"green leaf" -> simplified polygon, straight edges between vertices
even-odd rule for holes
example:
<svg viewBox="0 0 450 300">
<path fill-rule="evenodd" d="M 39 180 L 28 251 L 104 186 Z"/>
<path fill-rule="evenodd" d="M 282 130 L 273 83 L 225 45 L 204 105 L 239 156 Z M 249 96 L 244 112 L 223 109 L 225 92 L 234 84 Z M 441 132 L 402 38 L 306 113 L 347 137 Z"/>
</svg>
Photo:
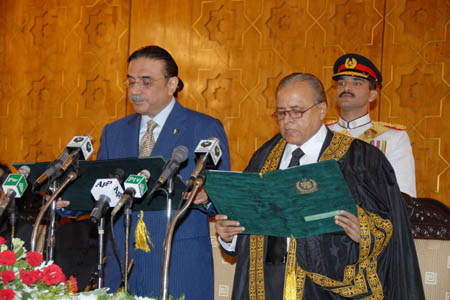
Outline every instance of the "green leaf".
<svg viewBox="0 0 450 300">
<path fill-rule="evenodd" d="M 33 299 L 32 298 L 31 293 L 25 292 L 22 294 L 21 300 Z"/>
</svg>

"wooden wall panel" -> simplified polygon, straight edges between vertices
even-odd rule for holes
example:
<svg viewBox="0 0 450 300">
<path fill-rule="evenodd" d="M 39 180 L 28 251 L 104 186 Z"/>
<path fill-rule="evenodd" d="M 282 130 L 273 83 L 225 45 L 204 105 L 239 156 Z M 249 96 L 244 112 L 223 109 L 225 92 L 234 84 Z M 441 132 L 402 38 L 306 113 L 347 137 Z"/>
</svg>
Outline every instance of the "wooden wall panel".
<svg viewBox="0 0 450 300">
<path fill-rule="evenodd" d="M 323 80 L 330 96 L 330 118 L 337 118 L 332 80 L 332 66 L 336 58 L 346 52 L 361 52 L 372 57 L 375 62 L 381 64 L 382 29 L 384 4 L 380 1 L 304 1 L 300 0 L 282 1 L 271 0 L 263 1 L 197 1 L 181 2 L 173 0 L 155 1 L 133 0 L 131 18 L 130 51 L 149 44 L 158 44 L 169 50 L 178 62 L 181 76 L 186 84 L 184 91 L 180 93 L 179 99 L 184 105 L 212 115 L 223 122 L 229 138 L 233 170 L 242 170 L 246 165 L 252 153 L 265 141 L 277 132 L 277 124 L 269 115 L 275 110 L 273 93 L 280 79 L 291 72 L 298 71 L 314 73 Z"/>
<path fill-rule="evenodd" d="M 101 130 L 105 124 L 134 111 L 126 99 L 126 91 L 121 82 L 126 73 L 128 54 L 141 46 L 157 44 L 170 51 L 180 66 L 180 75 L 186 85 L 180 96 L 181 103 L 188 107 L 210 114 L 223 122 L 229 138 L 233 170 L 243 170 L 255 149 L 277 132 L 277 123 L 269 116 L 274 110 L 274 90 L 281 77 L 295 71 L 310 72 L 321 78 L 327 90 L 329 105 L 328 120 L 337 118 L 334 87 L 331 79 L 333 63 L 338 56 L 348 52 L 356 52 L 367 56 L 380 67 L 384 78 L 384 86 L 380 98 L 370 110 L 373 119 L 406 125 L 412 142 L 415 157 L 418 196 L 434 197 L 450 206 L 450 35 L 449 31 L 450 3 L 445 0 L 204 0 L 181 1 L 176 0 L 1 0 L 0 9 L 0 161 L 11 163 L 17 161 L 46 161 L 55 159 L 73 135 L 89 133 L 97 140 L 94 146 L 98 148 Z M 228 299 L 231 291 L 229 284 L 216 287 L 220 299 Z"/>
<path fill-rule="evenodd" d="M 222 120 L 229 136 L 233 170 L 243 170 L 252 152 L 277 131 L 276 123 L 268 116 L 274 109 L 273 92 L 278 81 L 284 76 L 294 71 L 312 72 L 322 79 L 327 90 L 330 109 L 327 119 L 336 119 L 338 115 L 336 108 L 335 91 L 331 78 L 333 62 L 343 53 L 354 52 L 368 56 L 382 70 L 384 85 L 379 101 L 375 102 L 370 111 L 373 119 L 406 125 L 411 139 L 416 159 L 417 188 L 419 196 L 433 197 L 449 204 L 450 182 L 448 126 L 444 121 L 448 113 L 449 78 L 448 1 L 412 1 L 400 0 L 378 1 L 275 1 L 194 1 L 183 3 L 173 0 L 158 2 L 134 0 L 130 36 L 130 50 L 148 44 L 159 44 L 171 51 L 180 65 L 180 73 L 186 84 L 186 89 L 180 95 L 180 101 L 187 106 L 210 114 Z"/>
<path fill-rule="evenodd" d="M 406 125 L 412 142 L 416 165 L 417 195 L 424 197 L 434 197 L 450 206 L 450 43 L 449 25 L 450 17 L 450 2 L 439 0 L 419 1 L 391 0 L 386 2 L 386 22 L 384 38 L 383 61 L 383 72 L 384 80 L 380 110 L 380 118 L 385 121 Z"/>
<path fill-rule="evenodd" d="M 277 126 L 270 116 L 274 109 L 273 92 L 278 81 L 289 72 L 302 71 L 314 73 L 322 79 L 328 92 L 330 107 L 328 119 L 337 118 L 333 83 L 331 79 L 333 61 L 344 52 L 358 52 L 370 57 L 382 70 L 384 82 L 381 98 L 370 111 L 373 118 L 406 125 L 411 138 L 416 159 L 418 195 L 434 197 L 449 204 L 450 184 L 449 101 L 449 66 L 450 48 L 448 28 L 450 3 L 444 0 L 417 1 L 395 0 L 378 1 L 368 0 L 305 1 L 301 0 L 228 0 L 206 1 L 82 0 L 76 1 L 60 0 L 0 0 L 0 135 L 0 160 L 8 162 L 19 161 L 42 161 L 55 159 L 73 134 L 90 133 L 97 141 L 104 124 L 132 112 L 132 108 L 127 102 L 121 81 L 125 76 L 127 55 L 140 46 L 158 44 L 169 50 L 178 62 L 186 88 L 180 95 L 180 101 L 187 106 L 215 116 L 224 123 L 230 142 L 233 170 L 243 170 L 254 150 L 277 131 Z"/>
<path fill-rule="evenodd" d="M 121 83 L 126 67 L 128 46 L 129 0 L 99 1 L 92 0 L 76 1 L 17 1 L 5 0 L 1 2 L 0 54 L 2 69 L 0 76 L 1 97 L 0 102 L 0 148 L 1 160 L 6 162 L 23 161 L 47 161 L 55 159 L 73 135 L 91 134 L 96 141 L 93 147 L 98 148 L 101 130 L 105 124 L 125 115 L 126 104 L 125 89 Z"/>
</svg>

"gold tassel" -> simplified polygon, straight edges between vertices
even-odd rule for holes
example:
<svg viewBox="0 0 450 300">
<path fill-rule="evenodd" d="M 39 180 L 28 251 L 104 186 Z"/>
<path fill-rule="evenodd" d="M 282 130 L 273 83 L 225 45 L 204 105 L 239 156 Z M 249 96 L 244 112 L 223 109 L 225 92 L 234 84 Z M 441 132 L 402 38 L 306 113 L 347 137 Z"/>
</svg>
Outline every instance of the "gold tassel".
<svg viewBox="0 0 450 300">
<path fill-rule="evenodd" d="M 283 300 L 294 300 L 297 298 L 296 275 L 296 267 L 297 263 L 296 258 L 296 241 L 295 237 L 291 234 L 289 248 L 286 264 L 285 277 L 284 287 Z"/>
<path fill-rule="evenodd" d="M 148 231 L 145 223 L 143 220 L 144 213 L 141 209 L 140 214 L 140 216 L 138 222 L 136 226 L 135 235 L 135 249 L 137 249 L 142 250 L 146 252 L 150 252 L 151 248 L 150 250 L 147 240 L 154 249 L 154 244 L 152 243 L 150 235 Z"/>
</svg>

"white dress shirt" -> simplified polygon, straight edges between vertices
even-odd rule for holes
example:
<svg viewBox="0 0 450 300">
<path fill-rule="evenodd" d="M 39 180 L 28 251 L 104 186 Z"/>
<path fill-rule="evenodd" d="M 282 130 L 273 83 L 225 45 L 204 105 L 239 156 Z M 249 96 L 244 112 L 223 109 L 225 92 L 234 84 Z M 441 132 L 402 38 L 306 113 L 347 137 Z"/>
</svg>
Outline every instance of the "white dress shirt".
<svg viewBox="0 0 450 300">
<path fill-rule="evenodd" d="M 320 152 L 326 137 L 327 133 L 326 125 L 322 125 L 320 129 L 307 141 L 303 145 L 299 146 L 304 153 L 300 160 L 300 165 L 305 165 L 319 162 L 318 161 Z M 288 143 L 285 148 L 280 163 L 280 170 L 287 169 L 292 157 L 292 152 L 298 148 L 298 145 Z M 224 242 L 219 236 L 219 241 L 224 249 L 230 252 L 234 252 L 236 246 L 237 238 L 237 234 L 230 243 Z M 288 250 L 289 246 L 290 238 L 287 238 Z"/>
<path fill-rule="evenodd" d="M 153 137 L 155 141 L 156 142 L 168 117 L 170 114 L 174 106 L 176 101 L 174 97 L 173 96 L 169 104 L 160 112 L 156 115 L 153 119 L 157 124 L 157 125 L 153 130 Z M 147 115 L 142 115 L 141 119 L 139 135 L 139 143 L 147 130 L 147 125 L 148 121 L 152 119 L 153 118 L 151 118 Z"/>
</svg>

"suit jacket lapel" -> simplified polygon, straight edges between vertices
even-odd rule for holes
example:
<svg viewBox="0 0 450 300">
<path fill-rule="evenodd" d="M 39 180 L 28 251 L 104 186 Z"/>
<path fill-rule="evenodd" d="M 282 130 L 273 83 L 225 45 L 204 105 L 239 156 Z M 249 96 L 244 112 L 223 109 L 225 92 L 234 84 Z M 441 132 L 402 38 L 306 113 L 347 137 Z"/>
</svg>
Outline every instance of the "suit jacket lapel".
<svg viewBox="0 0 450 300">
<path fill-rule="evenodd" d="M 138 157 L 139 155 L 139 135 L 141 119 L 141 115 L 139 114 L 135 114 L 127 123 L 128 127 L 125 131 L 125 133 L 123 146 L 127 148 L 126 151 L 130 153 L 132 157 Z"/>
</svg>

